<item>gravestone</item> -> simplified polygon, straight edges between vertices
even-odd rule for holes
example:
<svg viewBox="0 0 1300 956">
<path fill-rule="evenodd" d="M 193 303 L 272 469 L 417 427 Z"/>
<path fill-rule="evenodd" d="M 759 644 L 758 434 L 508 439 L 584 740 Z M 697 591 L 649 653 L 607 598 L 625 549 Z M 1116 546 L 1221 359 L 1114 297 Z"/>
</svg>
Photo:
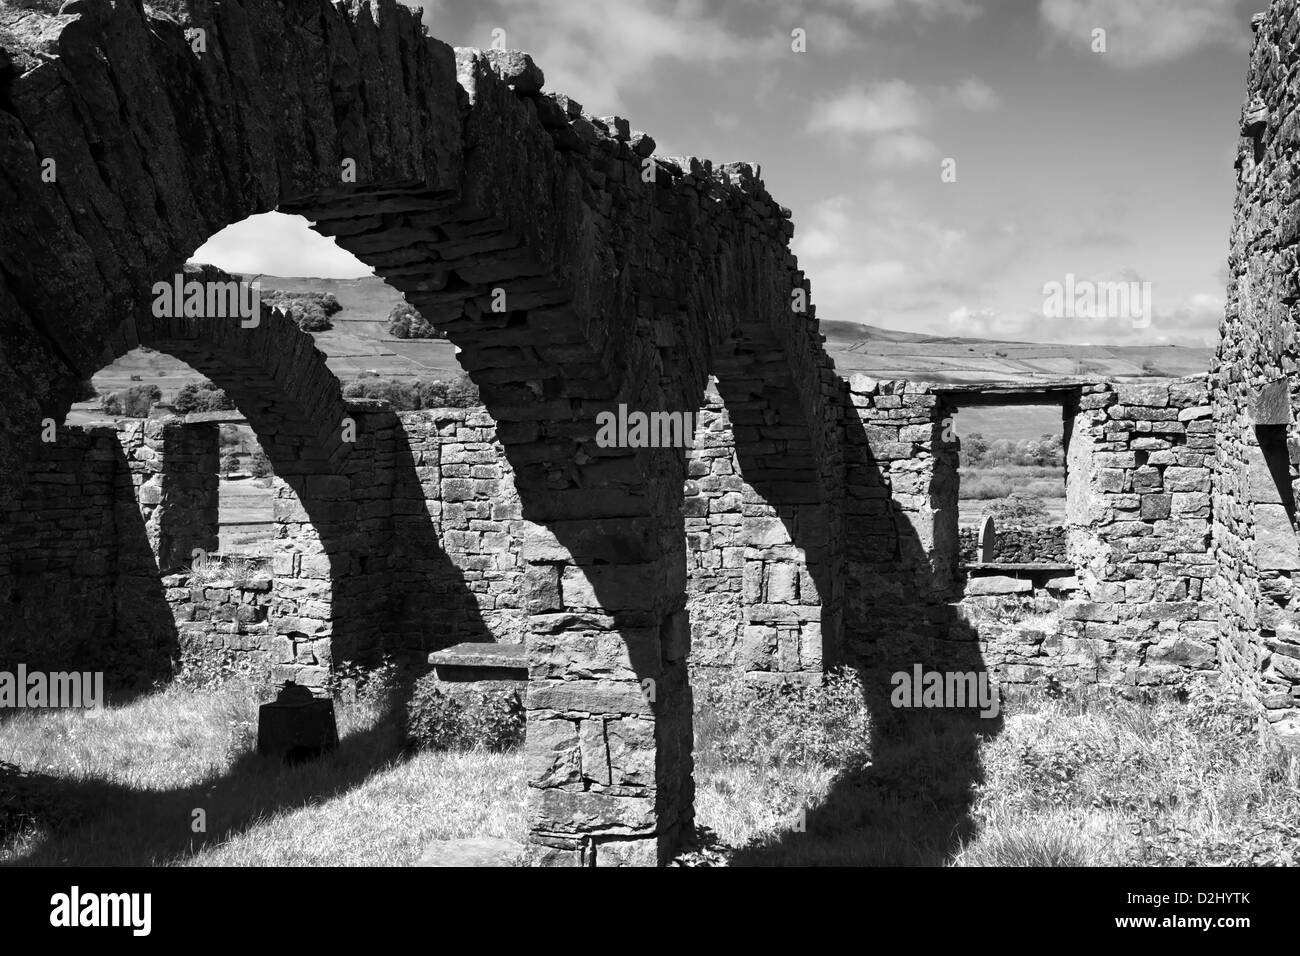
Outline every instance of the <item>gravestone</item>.
<svg viewBox="0 0 1300 956">
<path fill-rule="evenodd" d="M 258 753 L 264 756 L 277 756 L 287 763 L 294 764 L 317 758 L 338 747 L 338 737 L 332 698 L 316 698 L 307 687 L 289 681 L 274 702 L 261 705 L 259 709 L 258 736 Z"/>
<path fill-rule="evenodd" d="M 993 517 L 989 515 L 984 517 L 980 527 L 978 538 L 978 562 L 983 563 L 991 563 L 996 557 L 996 531 Z"/>
</svg>

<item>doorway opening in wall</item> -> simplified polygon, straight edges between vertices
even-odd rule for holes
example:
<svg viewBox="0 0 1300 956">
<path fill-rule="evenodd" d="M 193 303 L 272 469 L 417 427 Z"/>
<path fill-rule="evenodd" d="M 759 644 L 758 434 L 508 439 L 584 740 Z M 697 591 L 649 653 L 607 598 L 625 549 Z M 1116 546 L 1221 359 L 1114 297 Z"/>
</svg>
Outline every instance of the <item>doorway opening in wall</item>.
<svg viewBox="0 0 1300 956">
<path fill-rule="evenodd" d="M 1061 404 L 953 404 L 952 429 L 957 445 L 957 506 L 961 564 L 1038 565 L 1065 564 L 1066 482 L 1066 438 Z"/>
</svg>

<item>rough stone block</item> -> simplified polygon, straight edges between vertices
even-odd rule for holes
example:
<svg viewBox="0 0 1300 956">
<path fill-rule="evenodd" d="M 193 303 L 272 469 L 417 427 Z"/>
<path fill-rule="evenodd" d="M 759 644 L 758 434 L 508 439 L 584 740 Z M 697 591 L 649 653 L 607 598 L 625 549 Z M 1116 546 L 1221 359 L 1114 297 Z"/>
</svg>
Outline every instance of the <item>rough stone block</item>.
<svg viewBox="0 0 1300 956">
<path fill-rule="evenodd" d="M 970 577 L 966 584 L 965 592 L 966 596 L 1000 595 L 1032 592 L 1033 585 L 1031 580 L 998 575 L 988 576 Z"/>
</svg>

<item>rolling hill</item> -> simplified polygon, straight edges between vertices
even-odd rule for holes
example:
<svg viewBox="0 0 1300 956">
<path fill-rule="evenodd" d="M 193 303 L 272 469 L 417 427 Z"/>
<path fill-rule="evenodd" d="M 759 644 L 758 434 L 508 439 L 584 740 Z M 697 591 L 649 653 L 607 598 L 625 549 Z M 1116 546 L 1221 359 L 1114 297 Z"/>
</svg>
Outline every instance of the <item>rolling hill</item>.
<svg viewBox="0 0 1300 956">
<path fill-rule="evenodd" d="M 932 336 L 837 320 L 821 321 L 827 349 L 842 376 L 860 372 L 879 378 L 911 379 L 945 383 L 1083 378 L 1110 379 L 1175 377 L 1207 371 L 1212 353 L 1209 349 L 1168 346 L 1106 346 L 1012 342 Z M 334 329 L 314 335 L 330 366 L 345 382 L 368 370 L 392 378 L 453 378 L 461 372 L 453 345 L 445 340 L 400 340 L 386 332 L 387 316 L 402 295 L 378 277 L 338 279 L 262 275 L 257 277 L 265 289 L 332 293 L 344 308 L 333 317 Z M 189 367 L 165 355 L 137 350 L 97 373 L 93 379 L 100 394 L 125 388 L 136 382 L 158 383 L 168 401 L 183 385 L 200 377 Z M 77 405 L 76 418 L 99 417 L 94 402 Z"/>
</svg>

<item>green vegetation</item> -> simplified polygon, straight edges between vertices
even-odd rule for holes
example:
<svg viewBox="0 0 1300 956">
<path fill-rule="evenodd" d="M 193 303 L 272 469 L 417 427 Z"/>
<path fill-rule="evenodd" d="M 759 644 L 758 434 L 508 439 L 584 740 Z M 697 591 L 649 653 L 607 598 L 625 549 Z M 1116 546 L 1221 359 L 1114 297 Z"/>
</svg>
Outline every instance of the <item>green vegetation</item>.
<svg viewBox="0 0 1300 956">
<path fill-rule="evenodd" d="M 839 692 L 829 692 L 808 716 L 811 727 L 828 711 L 857 725 L 843 736 L 842 754 L 825 754 L 812 745 L 794 748 L 818 759 L 790 760 L 788 717 L 750 706 L 741 695 L 708 695 L 708 711 L 697 705 L 697 820 L 717 835 L 711 862 L 770 865 L 889 865 L 934 863 L 959 866 L 1300 865 L 1300 755 L 1263 744 L 1246 707 L 1198 679 L 1175 698 L 1139 700 L 1062 691 L 1058 685 L 1004 699 L 1002 731 L 971 734 L 971 722 L 941 711 L 901 712 L 885 726 L 862 729 L 868 715 Z M 797 832 L 791 822 L 806 807 L 806 832 Z M 741 748 L 734 732 L 715 732 L 748 724 Z"/>
<path fill-rule="evenodd" d="M 148 417 L 152 406 L 162 400 L 162 393 L 158 386 L 150 384 L 140 384 L 102 396 L 101 407 L 106 414 L 119 417 L 142 418 Z"/>
<path fill-rule="evenodd" d="M 236 406 L 226 393 L 211 382 L 206 380 L 199 383 L 188 383 L 179 390 L 173 405 L 177 412 L 182 413 L 234 410 Z"/>
<path fill-rule="evenodd" d="M 407 706 L 406 729 L 409 741 L 417 748 L 446 749 L 473 749 L 476 745 L 491 751 L 502 751 L 523 744 L 526 714 L 518 694 L 501 689 L 479 689 L 469 685 L 452 693 L 432 675 L 426 675 L 415 682 Z"/>
<path fill-rule="evenodd" d="M 389 402 L 396 411 L 407 411 L 445 407 L 469 408 L 479 406 L 482 402 L 477 388 L 471 380 L 463 373 L 452 381 L 418 379 L 413 382 L 405 382 L 394 379 L 383 379 L 367 376 L 363 373 L 362 378 L 344 385 L 343 394 L 346 398 L 382 399 Z"/>
<path fill-rule="evenodd" d="M 404 300 L 394 306 L 388 317 L 387 328 L 389 334 L 401 339 L 446 338 L 446 334 L 436 329 L 409 303 Z"/>
<path fill-rule="evenodd" d="M 863 703 L 863 681 L 851 671 L 838 671 L 821 687 L 762 690 L 759 704 L 736 681 L 695 678 L 697 821 L 713 833 L 711 846 L 684 859 L 726 865 L 1174 865 L 1183 866 L 1300 865 L 1300 755 L 1262 743 L 1248 708 L 1199 678 L 1175 696 L 1135 700 L 1063 690 L 1058 683 L 1004 697 L 1000 730 L 941 711 L 888 711 L 877 721 Z M 16 712 L 0 729 L 0 864 L 410 865 L 430 840 L 493 835 L 522 842 L 526 833 L 523 751 L 411 751 L 393 697 L 403 685 L 383 669 L 354 682 L 336 701 L 341 748 L 321 760 L 289 768 L 255 757 L 257 701 L 238 680 L 196 691 L 181 683 L 90 717 L 73 710 Z M 178 825 L 198 805 L 207 809 L 207 834 Z"/>
<path fill-rule="evenodd" d="M 1058 434 L 1043 434 L 1038 438 L 1015 441 L 1005 438 L 992 441 L 986 440 L 981 433 L 975 432 L 960 439 L 959 463 L 963 467 L 994 467 L 1011 465 L 1026 467 L 1051 467 L 1058 468 L 1064 466 L 1064 450 L 1062 436 Z"/>
<path fill-rule="evenodd" d="M 187 572 L 191 584 L 208 584 L 216 582 L 229 582 L 235 586 L 245 586 L 255 579 L 268 573 L 265 566 L 266 562 L 254 558 L 234 556 L 230 557 L 210 556 L 203 560 L 195 563 Z"/>
<path fill-rule="evenodd" d="M 987 508 L 985 513 L 994 518 L 996 527 L 1013 526 L 1030 526 L 1043 524 L 1047 518 L 1047 513 L 1041 502 L 1034 498 L 1021 495 L 1012 495 L 995 502 Z"/>
<path fill-rule="evenodd" d="M 10 763 L 0 763 L 0 864 L 59 865 L 410 866 L 432 840 L 491 836 L 523 842 L 527 834 L 523 753 L 409 751 L 382 688 L 366 688 L 353 702 L 336 701 L 340 748 L 320 760 L 288 767 L 255 755 L 258 701 L 240 681 L 197 691 L 179 684 L 109 709 L 93 719 L 75 710 L 23 711 L 0 723 L 0 751 Z M 189 825 L 195 806 L 206 810 L 207 833 L 193 833 Z"/>
<path fill-rule="evenodd" d="M 251 455 L 246 464 L 247 469 L 254 478 L 264 478 L 272 476 L 274 473 L 272 463 L 266 454 L 260 451 L 258 451 Z"/>
<path fill-rule="evenodd" d="M 342 310 L 342 306 L 332 293 L 308 291 L 274 290 L 261 292 L 261 302 L 284 311 L 290 318 L 294 319 L 303 331 L 312 332 L 329 330 L 333 327 L 331 317 Z"/>
</svg>

